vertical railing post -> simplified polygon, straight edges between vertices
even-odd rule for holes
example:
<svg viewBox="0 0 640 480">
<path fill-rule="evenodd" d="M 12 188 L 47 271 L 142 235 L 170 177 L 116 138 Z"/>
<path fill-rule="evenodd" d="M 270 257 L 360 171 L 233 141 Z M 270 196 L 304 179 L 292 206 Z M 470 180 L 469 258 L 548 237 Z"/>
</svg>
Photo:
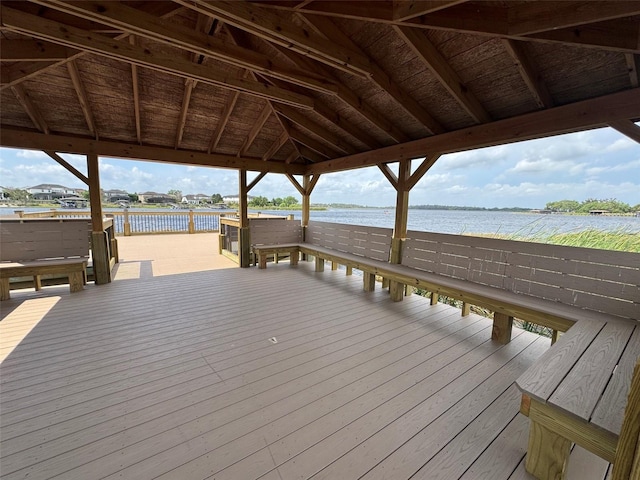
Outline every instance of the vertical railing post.
<svg viewBox="0 0 640 480">
<path fill-rule="evenodd" d="M 189 211 L 188 230 L 189 235 L 190 234 L 194 234 L 195 232 L 194 213 L 194 212 L 191 208 Z"/>
<path fill-rule="evenodd" d="M 124 236 L 131 236 L 131 228 L 129 216 L 129 212 L 128 208 L 124 210 L 124 215 L 123 226 Z"/>
</svg>

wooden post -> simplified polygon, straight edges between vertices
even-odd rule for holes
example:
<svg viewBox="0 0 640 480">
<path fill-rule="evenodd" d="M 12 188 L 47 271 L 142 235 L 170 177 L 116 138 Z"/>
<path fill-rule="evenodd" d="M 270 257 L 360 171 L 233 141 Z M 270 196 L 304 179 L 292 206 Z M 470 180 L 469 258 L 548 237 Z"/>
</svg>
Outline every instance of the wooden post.
<svg viewBox="0 0 640 480">
<path fill-rule="evenodd" d="M 309 224 L 310 212 L 310 201 L 311 187 L 310 189 L 311 175 L 303 175 L 303 189 L 304 193 L 302 196 L 302 217 L 301 221 L 302 233 L 302 242 L 306 241 L 308 224 Z M 307 260 L 307 255 L 303 252 L 301 256 L 303 262 Z"/>
<path fill-rule="evenodd" d="M 191 209 L 190 208 L 189 213 L 188 228 L 188 232 L 189 234 L 193 234 L 195 233 L 194 214 L 193 210 Z"/>
<path fill-rule="evenodd" d="M 613 465 L 612 480 L 636 479 L 640 478 L 640 370 L 640 360 L 638 360 L 635 367 L 627 400 L 623 422 L 616 450 L 615 460 Z"/>
<path fill-rule="evenodd" d="M 238 250 L 239 264 L 241 268 L 245 268 L 249 267 L 251 263 L 250 254 L 250 236 L 248 216 L 248 207 L 247 194 L 248 190 L 247 183 L 247 170 L 241 169 L 239 172 L 239 220 L 238 243 Z"/>
<path fill-rule="evenodd" d="M 411 160 L 401 160 L 399 164 L 396 205 L 394 230 L 391 244 L 390 263 L 396 264 L 400 264 L 402 260 L 402 250 L 407 231 L 409 196 L 410 187 L 409 182 L 411 174 Z M 401 301 L 404 297 L 405 285 L 395 281 L 391 281 L 389 287 L 390 294 L 393 301 Z"/>
<path fill-rule="evenodd" d="M 125 236 L 131 236 L 131 228 L 128 209 L 124 209 L 124 225 L 123 227 Z"/>
<path fill-rule="evenodd" d="M 510 343 L 511 338 L 513 322 L 513 317 L 499 312 L 494 312 L 494 316 L 492 334 L 492 339 L 504 344 Z"/>
<path fill-rule="evenodd" d="M 94 269 L 95 284 L 105 284 L 111 282 L 109 243 L 107 236 L 103 226 L 103 215 L 101 201 L 101 195 L 99 175 L 99 168 L 98 155 L 90 152 L 87 156 L 87 167 L 89 183 L 89 194 L 91 210 L 91 220 L 92 232 L 91 237 L 93 269 Z"/>
</svg>

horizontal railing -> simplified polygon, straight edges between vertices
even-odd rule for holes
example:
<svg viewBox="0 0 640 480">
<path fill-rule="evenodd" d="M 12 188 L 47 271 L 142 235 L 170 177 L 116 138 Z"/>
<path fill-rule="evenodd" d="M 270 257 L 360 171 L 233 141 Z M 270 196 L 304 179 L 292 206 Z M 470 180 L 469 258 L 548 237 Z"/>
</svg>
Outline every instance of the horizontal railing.
<svg viewBox="0 0 640 480">
<path fill-rule="evenodd" d="M 220 226 L 220 213 L 188 210 L 179 211 L 139 212 L 124 211 L 108 212 L 104 216 L 112 218 L 115 234 L 127 236 L 144 234 L 197 233 L 219 232 Z M 69 212 L 52 209 L 48 211 L 36 212 L 24 212 L 17 210 L 16 213 L 22 218 L 90 218 L 90 213 L 86 211 L 76 212 Z"/>
</svg>

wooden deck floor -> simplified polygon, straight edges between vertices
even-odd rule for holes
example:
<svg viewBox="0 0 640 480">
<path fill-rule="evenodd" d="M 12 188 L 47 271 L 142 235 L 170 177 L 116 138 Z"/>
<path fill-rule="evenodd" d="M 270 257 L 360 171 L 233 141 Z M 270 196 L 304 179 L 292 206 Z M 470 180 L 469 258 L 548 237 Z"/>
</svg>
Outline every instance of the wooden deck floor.
<svg viewBox="0 0 640 480">
<path fill-rule="evenodd" d="M 491 321 L 473 314 L 463 319 L 455 308 L 443 305 L 431 306 L 426 299 L 414 295 L 399 303 L 391 303 L 386 292 L 363 293 L 360 279 L 335 270 L 317 274 L 308 263 L 292 269 L 286 262 L 263 269 L 240 269 L 217 252 L 215 235 L 136 237 L 120 239 L 121 262 L 112 283 L 70 295 L 66 286 L 47 287 L 41 292 L 17 291 L 3 304 L 0 331 L 5 358 L 1 368 L 2 416 L 0 473 L 4 480 L 53 478 L 288 479 L 424 478 L 433 479 L 527 479 L 522 462 L 526 449 L 527 419 L 518 413 L 519 395 L 513 381 L 549 346 L 549 340 L 518 330 L 510 344 L 503 346 L 490 341 Z"/>
</svg>

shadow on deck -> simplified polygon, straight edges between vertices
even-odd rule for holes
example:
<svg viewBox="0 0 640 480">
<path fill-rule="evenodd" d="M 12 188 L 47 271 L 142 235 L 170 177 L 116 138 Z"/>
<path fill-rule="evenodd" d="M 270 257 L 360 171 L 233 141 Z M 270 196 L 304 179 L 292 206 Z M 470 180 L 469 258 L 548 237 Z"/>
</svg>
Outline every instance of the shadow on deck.
<svg viewBox="0 0 640 480">
<path fill-rule="evenodd" d="M 427 299 L 414 295 L 399 303 L 390 302 L 387 291 L 363 292 L 360 279 L 335 271 L 315 273 L 309 263 L 291 269 L 288 264 L 270 265 L 267 270 L 241 269 L 217 253 L 215 234 L 120 238 L 121 260 L 113 282 L 70 295 L 66 286 L 47 287 L 41 292 L 17 291 L 2 309 L 2 426 L 1 471 L 3 478 L 197 478 L 236 479 L 475 478 L 505 479 L 528 478 L 523 467 L 529 421 L 518 413 L 520 396 L 513 382 L 549 345 L 549 340 L 518 329 L 508 346 L 491 341 L 491 320 L 472 314 L 463 318 L 457 309 L 444 305 L 430 306 Z"/>
</svg>

